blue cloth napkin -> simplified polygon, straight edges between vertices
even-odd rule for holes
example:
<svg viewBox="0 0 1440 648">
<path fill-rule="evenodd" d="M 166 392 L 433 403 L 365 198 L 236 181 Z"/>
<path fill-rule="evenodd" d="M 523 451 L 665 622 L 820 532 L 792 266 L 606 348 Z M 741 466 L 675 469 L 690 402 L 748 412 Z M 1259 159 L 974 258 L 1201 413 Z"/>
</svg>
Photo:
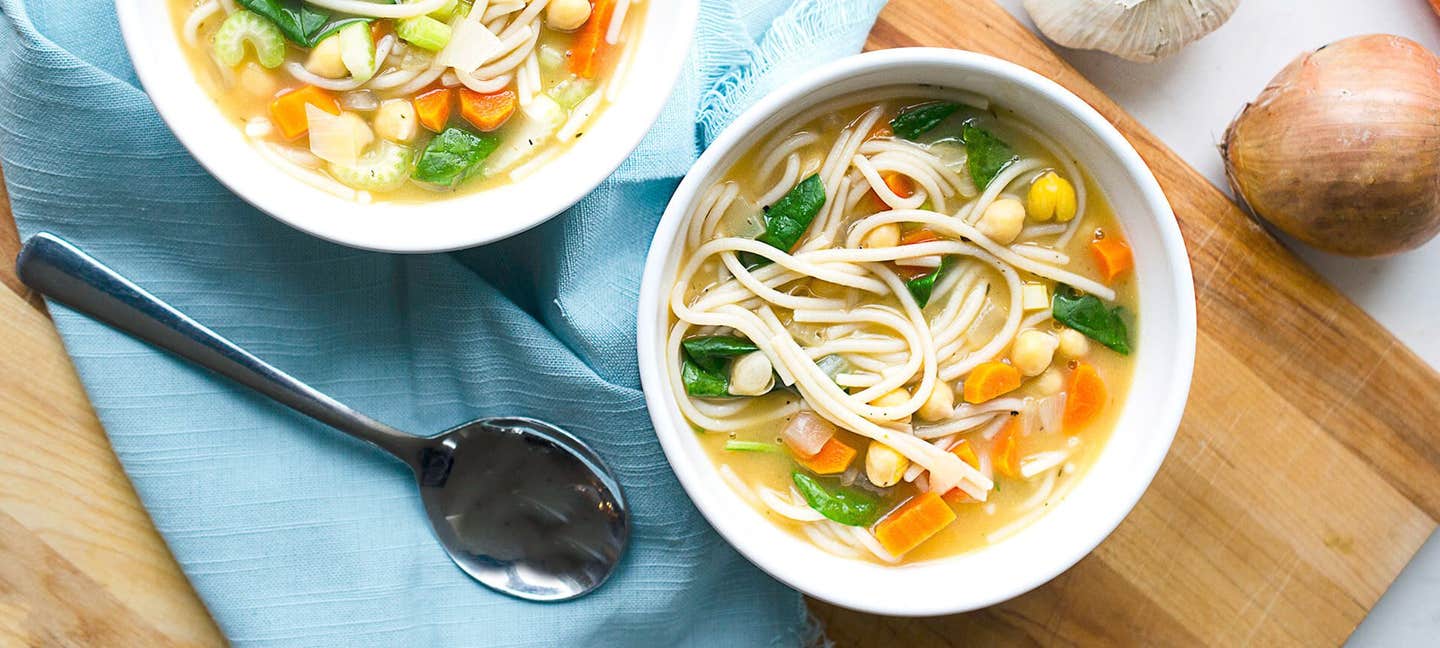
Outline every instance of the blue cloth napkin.
<svg viewBox="0 0 1440 648">
<path fill-rule="evenodd" d="M 454 567 L 432 537 L 411 479 L 401 466 L 347 438 L 54 304 L 51 311 L 117 453 L 161 533 L 227 637 L 240 645 L 796 645 L 810 639 L 801 597 L 752 567 L 717 536 L 682 493 L 655 439 L 638 386 L 634 339 L 637 284 L 653 229 L 680 176 L 703 148 L 744 106 L 791 75 L 859 49 L 884 0 L 705 0 L 697 38 L 682 80 L 656 128 L 619 172 L 579 205 L 548 224 L 502 243 L 455 254 L 404 257 L 357 251 L 310 238 L 251 209 L 202 170 L 165 128 L 137 83 L 121 42 L 110 0 L 0 0 L 0 158 L 22 236 L 46 229 L 69 238 L 153 292 L 270 361 L 342 400 L 404 429 L 430 433 L 481 415 L 541 416 L 583 437 L 612 465 L 634 506 L 634 541 L 617 575 L 599 592 L 576 602 L 548 606 L 512 600 L 478 586 Z"/>
</svg>

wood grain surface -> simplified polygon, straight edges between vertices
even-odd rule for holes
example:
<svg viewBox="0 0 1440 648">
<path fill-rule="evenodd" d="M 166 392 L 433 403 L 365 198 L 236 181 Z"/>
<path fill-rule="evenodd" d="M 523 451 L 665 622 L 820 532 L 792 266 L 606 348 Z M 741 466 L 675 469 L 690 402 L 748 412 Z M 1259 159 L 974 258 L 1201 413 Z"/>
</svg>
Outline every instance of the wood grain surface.
<svg viewBox="0 0 1440 648">
<path fill-rule="evenodd" d="M 875 27 L 868 47 L 943 46 L 978 51 L 1021 63 L 1074 90 L 1119 127 L 1155 171 L 1178 216 L 1196 275 L 1200 330 L 1194 386 L 1181 431 L 1153 486 L 1118 530 L 1079 565 L 1030 594 L 975 613 L 928 619 L 885 618 L 811 603 L 838 646 L 911 646 L 1112 644 L 1335 645 L 1344 640 L 1436 525 L 1440 507 L 1440 376 L 1308 269 L 1218 191 L 990 0 L 893 0 Z M 0 186 L 0 483 L 0 645 L 219 645 L 223 639 L 179 571 L 122 473 L 40 302 L 17 282 L 9 263 L 19 246 Z"/>
</svg>

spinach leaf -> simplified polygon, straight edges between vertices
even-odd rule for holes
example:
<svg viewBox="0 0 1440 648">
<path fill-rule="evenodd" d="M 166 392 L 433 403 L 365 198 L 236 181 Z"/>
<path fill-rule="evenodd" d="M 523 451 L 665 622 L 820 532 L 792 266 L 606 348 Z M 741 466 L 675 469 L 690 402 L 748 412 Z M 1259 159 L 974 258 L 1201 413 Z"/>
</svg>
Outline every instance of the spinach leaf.
<svg viewBox="0 0 1440 648">
<path fill-rule="evenodd" d="M 925 308 L 932 294 L 936 281 L 951 265 L 951 256 L 942 257 L 940 266 L 930 273 L 907 281 L 906 286 L 920 308 Z"/>
<path fill-rule="evenodd" d="M 345 25 L 354 22 L 371 22 L 369 18 L 349 17 L 331 22 L 328 14 L 312 9 L 302 0 L 236 0 L 241 6 L 266 18 L 277 26 L 287 39 L 303 47 L 310 48 Z"/>
<path fill-rule="evenodd" d="M 712 371 L 701 367 L 688 359 L 683 361 L 682 372 L 682 382 L 688 395 L 708 398 L 725 397 L 730 396 L 728 389 L 728 376 L 718 371 Z"/>
<path fill-rule="evenodd" d="M 746 339 L 734 336 L 718 335 L 714 336 L 693 337 L 682 341 L 682 347 L 690 360 L 703 369 L 714 372 L 721 372 L 729 359 L 756 351 L 758 347 Z"/>
<path fill-rule="evenodd" d="M 830 491 L 817 480 L 801 472 L 793 472 L 792 480 L 810 507 L 825 517 L 838 523 L 850 526 L 868 526 L 873 523 L 879 512 L 879 502 L 877 498 L 862 491 L 840 487 Z"/>
<path fill-rule="evenodd" d="M 1018 158 L 1011 147 L 992 133 L 967 122 L 962 128 L 962 138 L 966 145 L 967 153 L 967 164 L 971 177 L 978 189 L 983 191 L 998 174 Z"/>
<path fill-rule="evenodd" d="M 451 127 L 430 140 L 420 157 L 412 177 L 423 182 L 447 186 L 453 186 L 477 174 L 480 170 L 485 159 L 496 150 L 500 142 L 499 138 L 488 135 L 477 135 L 461 128 Z"/>
<path fill-rule="evenodd" d="M 932 102 L 904 108 L 890 122 L 891 130 L 898 136 L 908 140 L 914 141 L 921 135 L 933 129 L 942 121 L 954 113 L 960 108 L 959 104 L 948 102 Z"/>
<path fill-rule="evenodd" d="M 1109 310 L 1095 295 L 1083 294 L 1073 288 L 1064 284 L 1057 286 L 1052 302 L 1052 311 L 1054 319 L 1080 332 L 1123 355 L 1128 355 L 1130 351 L 1126 326 L 1121 316 L 1122 310 L 1119 306 Z"/>
<path fill-rule="evenodd" d="M 786 252 L 792 250 L 820 210 L 825 202 L 825 190 L 818 174 L 812 174 L 794 187 L 770 207 L 766 215 L 766 231 L 756 239 Z"/>
</svg>

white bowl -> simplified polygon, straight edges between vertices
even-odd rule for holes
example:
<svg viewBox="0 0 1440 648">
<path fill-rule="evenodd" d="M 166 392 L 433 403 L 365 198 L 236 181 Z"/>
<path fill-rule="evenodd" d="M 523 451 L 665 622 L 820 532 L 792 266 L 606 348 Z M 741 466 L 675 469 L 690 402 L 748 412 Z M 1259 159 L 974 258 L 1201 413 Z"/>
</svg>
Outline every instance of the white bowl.
<svg viewBox="0 0 1440 648">
<path fill-rule="evenodd" d="M 648 13 L 637 43 L 624 90 L 596 119 L 571 149 L 523 180 L 495 188 L 417 204 L 357 203 L 311 187 L 280 170 L 261 157 L 234 123 L 226 119 L 195 78 L 174 29 L 168 0 L 115 0 L 120 27 L 138 77 L 165 122 L 196 159 L 223 184 L 255 207 L 298 229 L 334 242 L 365 249 L 410 253 L 445 251 L 475 246 L 515 234 L 542 223 L 575 204 L 608 177 L 635 148 L 660 114 L 688 54 L 698 13 L 699 0 L 671 0 L 640 4 Z"/>
<path fill-rule="evenodd" d="M 848 608 L 887 615 L 920 616 L 956 613 L 995 604 L 1037 587 L 1064 571 L 1100 544 L 1142 496 L 1168 451 L 1186 402 L 1194 358 L 1196 323 L 1193 284 L 1186 250 L 1168 202 L 1140 156 L 1105 119 L 1075 95 L 1034 72 L 996 58 L 953 50 L 914 48 L 875 52 L 847 58 L 810 73 L 764 98 L 724 131 L 681 182 L 659 225 L 647 260 L 639 302 L 638 333 L 639 368 L 650 413 L 667 458 L 690 497 L 719 533 L 758 567 L 808 595 Z M 663 363 L 668 316 L 667 301 L 683 242 L 682 227 L 702 192 L 774 127 L 811 105 L 864 89 L 914 83 L 946 86 L 985 95 L 1053 137 L 1077 157 L 1108 198 L 1134 249 L 1139 297 L 1135 379 L 1112 436 L 1096 462 L 1066 499 L 1030 527 L 992 546 L 944 559 L 892 567 L 833 556 L 769 523 L 728 488 L 678 408 Z"/>
</svg>

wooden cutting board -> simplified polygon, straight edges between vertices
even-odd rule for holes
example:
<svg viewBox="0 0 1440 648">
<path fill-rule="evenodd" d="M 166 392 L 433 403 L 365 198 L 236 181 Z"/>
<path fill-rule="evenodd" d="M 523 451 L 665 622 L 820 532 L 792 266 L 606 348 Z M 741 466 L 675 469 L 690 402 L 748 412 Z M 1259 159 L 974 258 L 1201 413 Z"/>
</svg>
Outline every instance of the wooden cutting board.
<svg viewBox="0 0 1440 648">
<path fill-rule="evenodd" d="M 994 55 L 1032 68 L 1070 88 L 1115 123 L 1152 167 L 1176 212 L 1189 249 L 1198 290 L 1200 334 L 1193 390 L 1180 433 L 1155 482 L 1132 514 L 1090 557 L 1039 590 L 974 614 L 929 619 L 883 618 L 811 603 L 837 645 L 928 647 L 991 644 L 1263 644 L 1334 645 L 1344 640 L 1435 527 L 1440 513 L 1440 376 L 1306 267 L 1217 190 L 991 0 L 893 0 L 871 33 L 870 49 L 921 45 L 963 48 Z M 138 504 L 108 445 L 40 302 L 19 285 L 8 265 L 18 246 L 0 185 L 0 190 L 0 362 L 0 587 L 0 645 L 214 645 L 223 641 Z"/>
</svg>

